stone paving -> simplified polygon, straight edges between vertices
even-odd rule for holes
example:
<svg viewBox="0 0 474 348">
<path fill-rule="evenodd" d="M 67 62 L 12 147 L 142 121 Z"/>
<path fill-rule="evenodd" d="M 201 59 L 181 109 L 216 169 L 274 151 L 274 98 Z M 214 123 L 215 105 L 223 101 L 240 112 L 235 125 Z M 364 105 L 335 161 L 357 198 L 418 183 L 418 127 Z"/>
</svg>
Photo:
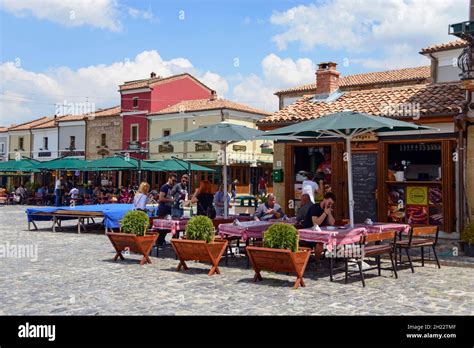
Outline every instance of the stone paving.
<svg viewBox="0 0 474 348">
<path fill-rule="evenodd" d="M 24 206 L 0 206 L 0 247 L 4 251 L 0 256 L 0 315 L 257 315 L 474 315 L 474 268 L 444 267 L 439 270 L 433 264 L 416 268 L 414 274 L 407 268 L 400 270 L 398 280 L 392 277 L 390 271 L 383 271 L 382 277 L 376 276 L 376 271 L 367 274 L 367 287 L 363 288 L 358 278 L 344 285 L 343 274 L 339 273 L 335 282 L 330 282 L 327 268 L 314 269 L 314 263 L 310 263 L 305 275 L 306 287 L 292 290 L 293 276 L 263 272 L 264 282 L 252 283 L 253 271 L 246 268 L 246 260 L 242 257 L 229 260 L 228 267 L 222 262 L 220 268 L 223 275 L 207 276 L 208 265 L 189 261 L 190 270 L 183 272 L 176 272 L 175 268 L 178 263 L 170 246 L 163 247 L 158 258 L 153 256 L 151 265 L 139 266 L 139 256 L 131 254 L 126 261 L 113 262 L 114 251 L 109 241 L 103 233 L 85 233 L 78 235 L 72 222 L 68 222 L 71 227 L 61 232 L 51 233 L 49 222 L 39 222 L 40 231 L 28 231 Z M 30 256 L 22 259 L 11 253 L 19 245 L 32 247 Z M 6 254 L 7 246 L 10 252 Z"/>
</svg>

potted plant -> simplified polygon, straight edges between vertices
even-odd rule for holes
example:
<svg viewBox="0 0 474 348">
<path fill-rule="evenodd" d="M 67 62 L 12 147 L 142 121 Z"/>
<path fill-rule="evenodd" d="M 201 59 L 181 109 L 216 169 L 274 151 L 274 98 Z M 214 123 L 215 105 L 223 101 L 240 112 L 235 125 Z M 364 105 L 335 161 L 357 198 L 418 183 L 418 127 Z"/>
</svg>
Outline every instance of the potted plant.
<svg viewBox="0 0 474 348">
<path fill-rule="evenodd" d="M 474 257 L 474 222 L 469 224 L 464 228 L 464 229 L 461 234 L 461 240 L 463 241 L 464 245 L 464 251 L 466 256 L 469 256 Z"/>
<path fill-rule="evenodd" d="M 149 224 L 149 217 L 144 211 L 128 211 L 121 221 L 120 229 L 120 233 L 110 232 L 106 233 L 116 251 L 116 254 L 113 260 L 116 261 L 119 257 L 122 261 L 124 259 L 123 254 L 129 254 L 130 251 L 143 255 L 139 265 L 146 263 L 152 263 L 148 256 L 158 236 L 156 234 L 152 235 L 145 235 Z"/>
<path fill-rule="evenodd" d="M 185 270 L 189 269 L 184 261 L 193 260 L 204 262 L 210 262 L 212 266 L 208 274 L 210 276 L 215 273 L 220 274 L 218 266 L 223 254 L 226 249 L 228 244 L 227 240 L 219 239 L 215 239 L 215 230 L 212 220 L 206 216 L 194 216 L 189 221 L 186 227 L 185 234 L 185 238 L 181 239 L 172 239 L 171 242 L 176 254 L 180 261 L 177 267 L 177 271 L 180 271 L 182 267 Z"/>
<path fill-rule="evenodd" d="M 310 249 L 306 248 L 299 248 L 299 237 L 297 229 L 292 225 L 281 223 L 273 224 L 264 234 L 263 241 L 263 247 L 249 246 L 246 248 L 255 272 L 254 278 L 254 282 L 262 280 L 261 270 L 266 270 L 276 272 L 287 272 L 296 273 L 297 278 L 294 284 L 293 288 L 297 289 L 300 285 L 304 287 L 305 285 L 303 277 L 310 255 Z"/>
</svg>

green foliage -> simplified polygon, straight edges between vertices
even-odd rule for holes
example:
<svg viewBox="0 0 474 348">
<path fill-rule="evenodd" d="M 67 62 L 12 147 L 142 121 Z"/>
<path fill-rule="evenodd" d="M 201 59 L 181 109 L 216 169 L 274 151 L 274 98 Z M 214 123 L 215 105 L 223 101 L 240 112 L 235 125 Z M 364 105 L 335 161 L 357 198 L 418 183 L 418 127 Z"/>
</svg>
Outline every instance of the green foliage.
<svg viewBox="0 0 474 348">
<path fill-rule="evenodd" d="M 190 240 L 203 240 L 207 243 L 211 243 L 213 239 L 215 234 L 214 230 L 214 226 L 211 219 L 206 216 L 193 216 L 189 221 L 186 228 L 186 238 Z"/>
<path fill-rule="evenodd" d="M 469 244 L 474 244 L 474 222 L 469 224 L 468 224 L 461 233 L 461 240 Z"/>
<path fill-rule="evenodd" d="M 149 223 L 149 217 L 145 212 L 141 211 L 135 211 L 133 210 L 126 213 L 124 217 L 121 221 L 121 232 L 129 234 L 134 234 L 138 236 L 143 236 Z"/>
<path fill-rule="evenodd" d="M 273 225 L 265 232 L 264 237 L 264 247 L 270 248 L 281 249 L 287 249 L 296 252 L 298 249 L 298 231 L 293 225 L 281 223 L 278 223 Z"/>
<path fill-rule="evenodd" d="M 264 195 L 260 196 L 257 196 L 261 204 L 266 204 L 268 200 L 268 195 Z"/>
</svg>

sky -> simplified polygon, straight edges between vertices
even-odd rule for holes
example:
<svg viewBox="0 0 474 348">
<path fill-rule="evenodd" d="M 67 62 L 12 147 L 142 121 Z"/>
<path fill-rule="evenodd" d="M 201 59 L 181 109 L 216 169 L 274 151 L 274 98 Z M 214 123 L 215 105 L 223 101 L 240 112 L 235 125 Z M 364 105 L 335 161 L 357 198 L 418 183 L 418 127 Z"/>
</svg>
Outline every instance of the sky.
<svg viewBox="0 0 474 348">
<path fill-rule="evenodd" d="M 119 105 L 118 86 L 125 81 L 146 78 L 153 71 L 164 77 L 188 71 L 216 91 L 220 97 L 247 104 L 268 111 L 278 109 L 278 99 L 273 93 L 278 90 L 315 81 L 315 72 L 318 62 L 335 61 L 342 75 L 425 65 L 429 65 L 429 60 L 418 53 L 423 47 L 456 39 L 448 34 L 448 25 L 468 19 L 469 0 L 345 0 L 321 1 L 287 0 L 5 0 L 0 0 L 0 126 L 8 126 L 44 116 L 54 115 L 58 104 L 90 102 L 98 108 Z"/>
</svg>

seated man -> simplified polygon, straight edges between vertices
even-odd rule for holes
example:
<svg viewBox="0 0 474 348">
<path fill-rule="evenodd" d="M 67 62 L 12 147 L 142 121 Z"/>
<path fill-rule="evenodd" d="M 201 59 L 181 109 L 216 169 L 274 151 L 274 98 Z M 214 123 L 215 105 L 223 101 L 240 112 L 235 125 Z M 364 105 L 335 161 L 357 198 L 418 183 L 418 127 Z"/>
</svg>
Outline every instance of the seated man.
<svg viewBox="0 0 474 348">
<path fill-rule="evenodd" d="M 335 196 L 332 192 L 328 192 L 324 195 L 324 199 L 319 203 L 314 204 L 309 208 L 304 220 L 303 224 L 304 228 L 311 228 L 316 225 L 323 226 L 329 225 L 333 226 L 335 223 L 335 219 L 333 215 L 333 211 L 332 207 L 336 200 Z"/>
<path fill-rule="evenodd" d="M 311 199 L 309 194 L 306 193 L 301 196 L 300 205 L 300 206 L 297 211 L 296 218 L 297 222 L 299 223 L 303 223 L 307 213 L 309 209 L 312 205 Z"/>
<path fill-rule="evenodd" d="M 267 197 L 267 202 L 259 205 L 255 213 L 255 215 L 259 220 L 264 221 L 272 219 L 276 219 L 280 218 L 284 216 L 284 214 L 279 204 L 275 202 L 275 198 L 273 194 L 269 194 Z"/>
</svg>

